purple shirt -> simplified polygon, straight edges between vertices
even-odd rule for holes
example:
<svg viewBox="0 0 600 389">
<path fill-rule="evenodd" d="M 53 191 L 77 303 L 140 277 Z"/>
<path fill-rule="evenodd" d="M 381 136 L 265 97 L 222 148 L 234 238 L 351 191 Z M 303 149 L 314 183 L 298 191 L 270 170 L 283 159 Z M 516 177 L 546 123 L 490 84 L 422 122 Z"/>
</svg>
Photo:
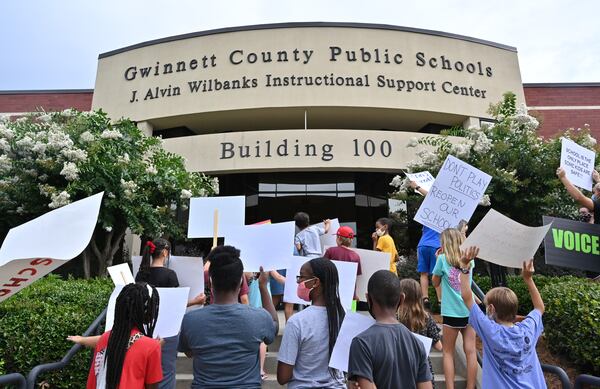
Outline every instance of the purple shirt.
<svg viewBox="0 0 600 389">
<path fill-rule="evenodd" d="M 483 344 L 483 355 L 482 388 L 529 388 L 534 389 L 547 388 L 536 350 L 537 341 L 543 330 L 542 315 L 540 311 L 535 309 L 530 312 L 522 322 L 516 324 L 512 327 L 503 326 L 488 318 L 477 305 L 473 305 L 469 318 L 469 323 L 475 330 L 482 340 Z"/>
</svg>

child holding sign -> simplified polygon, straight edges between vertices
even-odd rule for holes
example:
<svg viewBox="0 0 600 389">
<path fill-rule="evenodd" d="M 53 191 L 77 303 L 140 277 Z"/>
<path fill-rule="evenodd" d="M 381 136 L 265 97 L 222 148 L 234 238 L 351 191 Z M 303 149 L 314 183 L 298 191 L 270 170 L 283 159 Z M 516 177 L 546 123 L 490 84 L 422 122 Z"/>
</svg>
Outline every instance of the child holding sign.
<svg viewBox="0 0 600 389">
<path fill-rule="evenodd" d="M 376 231 L 372 234 L 373 244 L 373 250 L 385 252 L 390 254 L 390 271 L 395 274 L 397 274 L 397 268 L 396 263 L 398 255 L 393 238 L 389 234 L 392 224 L 392 220 L 388 218 L 381 218 L 376 221 L 375 228 L 376 226 Z"/>
<path fill-rule="evenodd" d="M 536 351 L 536 344 L 543 330 L 542 316 L 545 308 L 543 301 L 532 277 L 534 273 L 533 259 L 523 263 L 522 276 L 528 288 L 534 308 L 522 321 L 515 323 L 518 306 L 518 298 L 512 290 L 504 287 L 493 288 L 485 296 L 486 316 L 473 301 L 470 276 L 471 260 L 477 256 L 478 248 L 471 247 L 461 253 L 461 268 L 460 281 L 462 298 L 470 311 L 469 323 L 475 330 L 482 340 L 484 347 L 482 382 L 484 388 L 492 387 L 513 388 L 546 388 L 546 383 Z"/>
</svg>

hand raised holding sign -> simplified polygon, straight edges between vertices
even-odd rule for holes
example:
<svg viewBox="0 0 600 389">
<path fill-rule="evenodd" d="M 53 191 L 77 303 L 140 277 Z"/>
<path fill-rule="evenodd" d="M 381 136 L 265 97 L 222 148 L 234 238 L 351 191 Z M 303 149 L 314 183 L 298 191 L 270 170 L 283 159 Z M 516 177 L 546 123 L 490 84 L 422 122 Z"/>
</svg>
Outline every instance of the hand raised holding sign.
<svg viewBox="0 0 600 389">
<path fill-rule="evenodd" d="M 470 262 L 476 258 L 479 252 L 479 248 L 475 246 L 470 246 L 465 250 L 461 250 L 461 257 L 460 261 L 461 267 L 465 268 L 469 268 L 469 266 Z"/>
<path fill-rule="evenodd" d="M 532 279 L 532 277 L 535 272 L 534 264 L 533 259 L 531 259 L 527 261 L 523 261 L 522 275 L 523 279 L 528 280 Z"/>
</svg>

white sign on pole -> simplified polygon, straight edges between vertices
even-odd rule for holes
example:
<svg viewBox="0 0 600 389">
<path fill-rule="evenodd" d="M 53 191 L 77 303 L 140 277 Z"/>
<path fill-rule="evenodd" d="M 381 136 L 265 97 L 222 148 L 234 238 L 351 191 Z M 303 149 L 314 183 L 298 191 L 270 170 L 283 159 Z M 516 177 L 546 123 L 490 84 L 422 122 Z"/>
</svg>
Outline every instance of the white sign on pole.
<svg viewBox="0 0 600 389">
<path fill-rule="evenodd" d="M 456 227 L 462 219 L 468 221 L 471 217 L 491 180 L 491 176 L 468 164 L 450 155 L 446 159 L 430 190 L 416 213 L 414 220 L 440 233 L 445 229 Z"/>
<path fill-rule="evenodd" d="M 121 264 L 109 267 L 107 269 L 108 272 L 115 285 L 125 285 L 131 283 L 135 283 L 134 277 L 127 263 L 123 263 Z"/>
<path fill-rule="evenodd" d="M 54 210 L 17 227 L 12 228 L 8 233 L 0 249 L 0 302 L 10 297 L 19 291 L 78 255 L 87 247 L 95 229 L 102 200 L 103 192 Z"/>
<path fill-rule="evenodd" d="M 191 198 L 190 202 L 188 232 L 188 238 L 206 238 L 213 237 L 214 233 L 214 220 L 215 211 L 217 211 L 218 219 L 217 234 L 221 237 L 225 237 L 229 235 L 231 231 L 245 225 L 245 196 L 225 196 L 221 197 L 209 197 Z"/>
<path fill-rule="evenodd" d="M 189 300 L 204 292 L 205 288 L 204 279 L 204 270 L 203 259 L 199 257 L 171 256 L 168 262 L 168 268 L 174 271 L 177 275 L 180 287 L 189 287 Z M 137 276 L 142 256 L 133 256 L 132 258 L 133 272 L 134 278 Z"/>
<path fill-rule="evenodd" d="M 347 313 L 344 319 L 330 358 L 329 367 L 342 371 L 348 372 L 348 367 L 351 343 L 354 338 L 371 327 L 376 322 L 372 317 L 358 313 Z M 427 356 L 429 356 L 433 339 L 415 333 L 411 333 L 423 344 Z"/>
<path fill-rule="evenodd" d="M 265 271 L 287 268 L 288 264 L 287 261 L 293 253 L 295 226 L 295 222 L 278 223 L 242 226 L 231 230 L 232 233 L 226 236 L 224 244 L 233 246 L 241 251 L 241 258 L 246 272 L 258 272 L 261 265 Z"/>
<path fill-rule="evenodd" d="M 522 268 L 522 262 L 532 258 L 543 240 L 549 229 L 551 224 L 538 227 L 531 227 L 520 224 L 496 211 L 491 208 L 486 215 L 466 239 L 461 246 L 462 250 L 473 245 L 479 247 L 479 252 L 478 257 L 489 262 L 508 267 L 517 268 Z"/>
<path fill-rule="evenodd" d="M 592 174 L 594 170 L 595 162 L 595 152 L 577 144 L 571 140 L 566 138 L 562 138 L 561 141 L 562 142 L 560 166 L 565 170 L 567 178 L 575 185 L 583 189 L 591 191 L 593 186 Z"/>
<path fill-rule="evenodd" d="M 336 218 L 333 219 L 330 219 L 331 222 L 330 227 L 328 232 L 320 236 L 321 248 L 321 252 L 324 253 L 325 247 L 328 246 L 336 246 L 336 233 L 340 226 L 339 220 Z M 324 228 L 324 223 L 322 222 L 315 225 L 319 226 L 320 228 Z"/>
<path fill-rule="evenodd" d="M 165 338 L 174 336 L 179 333 L 182 321 L 185 314 L 188 300 L 189 288 L 184 287 L 178 288 L 156 288 L 160 297 L 158 317 L 153 335 L 154 338 Z M 114 317 L 116 300 L 124 285 L 117 285 L 110 297 L 107 311 L 105 331 L 109 331 L 112 327 L 114 323 Z"/>
<path fill-rule="evenodd" d="M 355 288 L 357 267 L 356 263 L 340 261 L 331 261 L 336 267 L 338 271 L 340 303 L 348 312 L 351 308 Z M 284 292 L 283 301 L 287 303 L 306 305 L 312 304 L 301 299 L 297 295 L 297 287 L 296 276 L 300 274 L 300 269 L 303 264 L 311 260 L 311 257 L 291 256 L 289 267 L 286 270 L 286 280 L 284 288 Z"/>
<path fill-rule="evenodd" d="M 411 181 L 415 181 L 418 185 L 427 191 L 429 191 L 435 180 L 429 171 L 422 171 L 424 172 L 412 173 L 406 173 L 406 175 Z M 421 192 L 415 189 L 416 194 Z"/>
</svg>

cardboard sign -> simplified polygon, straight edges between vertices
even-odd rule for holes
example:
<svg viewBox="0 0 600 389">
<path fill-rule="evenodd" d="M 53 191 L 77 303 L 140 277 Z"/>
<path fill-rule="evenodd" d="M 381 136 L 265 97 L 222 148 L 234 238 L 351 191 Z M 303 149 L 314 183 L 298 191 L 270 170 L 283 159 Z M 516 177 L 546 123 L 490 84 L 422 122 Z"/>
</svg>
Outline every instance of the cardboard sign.
<svg viewBox="0 0 600 389">
<path fill-rule="evenodd" d="M 215 210 L 217 215 L 217 236 L 222 237 L 227 237 L 233 230 L 245 225 L 245 196 L 224 196 L 222 197 L 209 197 L 191 198 L 190 202 L 188 232 L 188 238 L 206 238 L 213 237 L 215 228 Z"/>
<path fill-rule="evenodd" d="M 491 176 L 468 164 L 450 155 L 446 159 L 430 190 L 416 213 L 414 220 L 440 233 L 445 229 L 456 227 L 462 219 L 469 221 L 478 204 L 491 180 Z"/>
<path fill-rule="evenodd" d="M 543 219 L 544 224 L 553 223 L 544 240 L 545 254 L 545 260 L 546 264 L 596 272 L 600 272 L 600 225 L 586 223 L 559 218 L 544 216 Z"/>
<path fill-rule="evenodd" d="M 406 175 L 411 181 L 415 181 L 418 185 L 424 189 L 429 192 L 435 180 L 435 179 L 428 170 L 423 172 L 415 173 L 406 173 Z M 416 194 L 421 192 L 415 189 Z"/>
<path fill-rule="evenodd" d="M 203 259 L 199 257 L 171 256 L 167 264 L 167 268 L 173 270 L 177 275 L 180 287 L 189 287 L 189 295 L 188 297 L 190 300 L 195 297 L 204 292 L 205 288 L 204 281 L 204 268 Z M 137 275 L 141 261 L 141 255 L 132 257 L 133 273 L 135 279 Z"/>
<path fill-rule="evenodd" d="M 336 265 L 338 272 L 340 301 L 342 305 L 347 311 L 351 310 L 355 288 L 357 267 L 356 263 L 340 261 L 330 261 Z M 308 257 L 292 256 L 290 260 L 290 264 L 286 271 L 286 280 L 284 288 L 283 302 L 305 305 L 310 305 L 310 303 L 300 299 L 297 295 L 297 287 L 296 276 L 300 274 L 300 269 L 304 263 L 308 262 L 312 258 Z"/>
<path fill-rule="evenodd" d="M 0 302 L 8 298 L 37 280 L 83 252 L 92 237 L 97 221 L 103 194 L 103 192 L 51 211 L 37 218 L 10 230 L 0 249 Z"/>
<path fill-rule="evenodd" d="M 182 321 L 185 314 L 188 300 L 189 288 L 184 287 L 180 288 L 156 288 L 160 296 L 158 317 L 153 335 L 154 338 L 165 338 L 174 336 L 178 334 L 180 330 Z M 105 331 L 109 331 L 112 327 L 114 323 L 114 319 L 116 299 L 124 286 L 119 284 L 114 290 L 110 297 L 107 311 Z"/>
<path fill-rule="evenodd" d="M 586 190 L 591 191 L 593 186 L 592 174 L 594 170 L 595 162 L 595 152 L 579 145 L 576 143 L 566 138 L 562 138 L 561 141 L 562 144 L 560 166 L 566 171 L 566 177 L 570 180 L 572 184 Z"/>
<path fill-rule="evenodd" d="M 127 263 L 124 263 L 117 265 L 106 268 L 115 286 L 120 285 L 126 285 L 130 283 L 135 283 L 134 277 Z"/>
<path fill-rule="evenodd" d="M 235 229 L 231 229 L 232 233 L 225 238 L 225 244 L 233 246 L 241 251 L 241 259 L 244 265 L 244 271 L 249 272 L 258 272 L 261 265 L 265 271 L 287 268 L 288 257 L 292 256 L 294 244 L 295 222 L 278 223 L 243 226 Z"/>
<path fill-rule="evenodd" d="M 529 260 L 533 257 L 544 237 L 547 233 L 551 225 L 550 224 L 538 227 L 531 227 L 520 224 L 496 211 L 491 208 L 486 215 L 463 243 L 460 248 L 464 249 L 471 246 L 475 246 L 479 247 L 479 253 L 478 257 L 487 261 L 503 266 L 515 268 L 522 268 L 523 261 Z"/>
<path fill-rule="evenodd" d="M 369 328 L 376 322 L 372 317 L 358 313 L 347 313 L 344 319 L 330 358 L 329 367 L 342 371 L 348 372 L 348 368 L 350 349 L 352 341 L 355 337 Z M 429 356 L 433 339 L 414 333 L 412 333 L 415 338 L 420 341 L 423 345 L 427 356 Z"/>
</svg>

